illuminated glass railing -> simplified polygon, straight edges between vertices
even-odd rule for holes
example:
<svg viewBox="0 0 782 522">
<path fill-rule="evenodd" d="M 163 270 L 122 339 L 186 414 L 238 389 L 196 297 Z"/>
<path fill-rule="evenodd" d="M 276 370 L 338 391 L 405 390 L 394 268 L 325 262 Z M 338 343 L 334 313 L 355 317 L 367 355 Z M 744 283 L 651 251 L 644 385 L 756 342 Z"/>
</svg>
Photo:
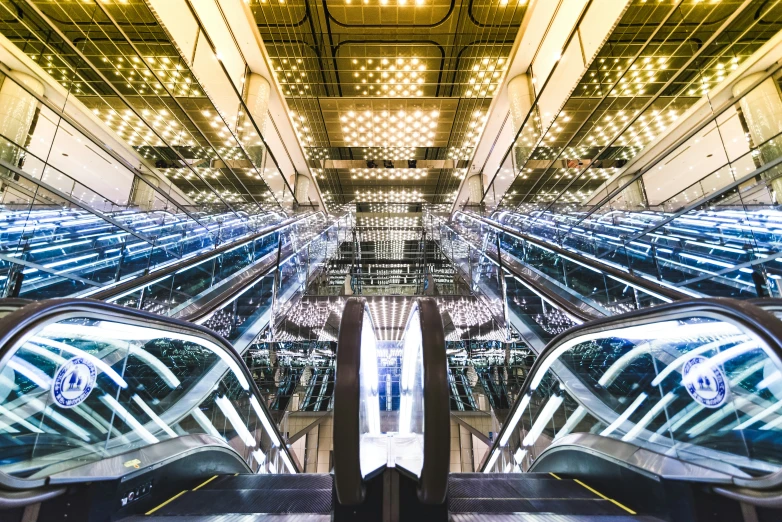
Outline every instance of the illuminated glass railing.
<svg viewBox="0 0 782 522">
<path fill-rule="evenodd" d="M 201 324 L 224 336 L 240 353 L 244 353 L 251 344 L 258 341 L 258 336 L 269 327 L 272 334 L 277 319 L 286 315 L 295 301 L 304 293 L 311 278 L 322 271 L 329 257 L 338 252 L 340 243 L 345 240 L 349 226 L 348 216 L 344 215 L 326 228 L 311 227 L 317 234 L 308 234 L 307 241 L 302 243 L 303 236 L 294 236 L 288 245 L 267 256 L 267 260 L 238 276 L 216 295 L 208 295 L 208 303 L 201 304 L 194 298 L 177 308 L 176 316 Z"/>
<path fill-rule="evenodd" d="M 162 211 L 148 212 L 128 211 L 107 215 L 110 221 L 84 211 L 56 211 L 6 212 L 0 219 L 0 281 L 5 287 L 10 282 L 21 286 L 13 293 L 21 297 L 37 299 L 70 296 L 148 272 L 245 236 L 280 220 L 280 214 L 269 214 L 254 217 L 229 215 L 200 216 L 198 222 L 183 214 L 177 215 Z"/>
<path fill-rule="evenodd" d="M 299 251 L 313 243 L 318 243 L 334 225 L 325 230 L 326 218 L 322 213 L 317 213 L 295 221 L 291 221 L 264 234 L 239 242 L 235 246 L 223 249 L 215 254 L 206 254 L 179 268 L 174 267 L 161 271 L 157 277 L 154 273 L 137 281 L 131 281 L 123 285 L 92 294 L 91 297 L 164 315 L 179 316 L 185 314 L 189 320 L 192 314 L 188 307 L 197 308 L 196 304 L 201 297 L 227 285 L 237 277 L 248 276 L 256 272 L 271 272 L 278 261 L 277 254 L 288 255 L 293 252 L 292 258 L 298 260 L 303 254 Z M 248 287 L 255 281 L 244 279 L 246 297 L 252 305 L 258 297 L 269 292 L 259 287 L 254 290 Z M 337 225 L 346 223 L 344 218 L 337 221 Z M 287 261 L 284 257 L 281 264 L 287 267 Z M 214 328 L 222 334 L 225 328 Z"/>
<path fill-rule="evenodd" d="M 457 212 L 451 222 L 432 216 L 432 234 L 439 238 L 442 249 L 462 273 L 475 292 L 484 297 L 488 307 L 496 317 L 503 318 L 536 350 L 540 350 L 555 336 L 576 325 L 598 318 L 650 307 L 688 297 L 687 294 L 649 282 L 612 266 L 608 266 L 553 245 L 517 233 L 492 221 L 467 213 Z"/>
<path fill-rule="evenodd" d="M 765 487 L 782 483 L 782 365 L 782 324 L 772 314 L 745 302 L 703 299 L 676 303 L 599 321 L 571 330 L 554 340 L 538 358 L 522 388 L 521 394 L 482 468 L 486 472 L 534 472 L 536 463 L 551 453 L 572 446 L 610 447 L 598 441 L 609 439 L 690 464 L 694 478 L 710 474 L 748 487 L 763 481 Z M 641 466 L 641 458 L 629 464 Z"/>
<path fill-rule="evenodd" d="M 335 486 L 340 503 L 347 505 L 360 504 L 364 499 L 363 483 L 383 469 L 400 468 L 418 479 L 418 499 L 425 504 L 440 504 L 445 499 L 449 461 L 450 415 L 443 325 L 436 302 L 429 298 L 418 299 L 411 309 L 401 341 L 400 402 L 396 417 L 385 419 L 381 427 L 378 361 L 378 343 L 373 320 L 365 299 L 349 298 L 345 305 L 340 328 L 337 353 L 337 381 L 334 400 L 334 424 L 339 426 L 341 436 L 334 438 Z"/>
<path fill-rule="evenodd" d="M 133 450 L 198 434 L 211 445 L 227 448 L 246 463 L 249 471 L 261 473 L 296 472 L 287 450 L 245 365 L 230 345 L 204 328 L 96 301 L 70 299 L 33 303 L 1 318 L 0 325 L 3 346 L 0 357 L 1 396 L 0 401 L 0 443 L 4 457 L 0 465 L 0 482 L 18 487 L 55 483 L 66 471 L 71 481 L 95 462 Z M 142 467 L 156 462 L 142 462 Z"/>
<path fill-rule="evenodd" d="M 613 211 L 587 216 L 583 213 L 562 214 L 533 212 L 529 214 L 503 211 L 495 216 L 497 221 L 518 230 L 596 258 L 603 262 L 623 266 L 640 276 L 702 295 L 739 298 L 781 297 L 780 283 L 779 251 L 782 244 L 782 213 L 773 208 L 749 209 L 712 207 L 708 203 L 683 213 L 675 214 L 649 211 L 637 212 Z"/>
</svg>

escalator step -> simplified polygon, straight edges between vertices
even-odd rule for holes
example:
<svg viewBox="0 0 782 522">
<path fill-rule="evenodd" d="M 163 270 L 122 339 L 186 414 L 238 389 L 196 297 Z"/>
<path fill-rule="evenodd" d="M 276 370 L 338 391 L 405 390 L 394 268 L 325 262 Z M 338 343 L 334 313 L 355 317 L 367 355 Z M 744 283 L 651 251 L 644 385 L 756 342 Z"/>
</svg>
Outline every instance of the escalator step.
<svg viewBox="0 0 782 522">
<path fill-rule="evenodd" d="M 505 498 L 458 498 L 449 500 L 449 513 L 511 513 L 515 512 L 534 513 L 555 513 L 565 515 L 623 515 L 627 513 L 609 501 L 603 500 L 539 499 Z"/>
<path fill-rule="evenodd" d="M 229 475 L 220 477 L 208 483 L 203 489 L 230 489 L 253 490 L 278 489 L 298 490 L 305 489 L 316 489 L 331 490 L 333 483 L 332 476 L 327 474 L 302 474 L 264 475 L 242 474 L 240 475 Z"/>
<path fill-rule="evenodd" d="M 332 489 L 309 489 L 305 495 L 301 489 L 283 489 L 269 490 L 247 489 L 202 489 L 189 492 L 157 511 L 155 515 L 206 515 L 229 514 L 297 513 L 326 514 L 331 512 L 332 506 Z"/>
<path fill-rule="evenodd" d="M 450 522 L 664 522 L 657 518 L 646 516 L 633 516 L 629 515 L 617 516 L 591 515 L 564 515 L 548 513 L 513 513 L 493 514 L 471 513 L 466 513 L 462 514 L 454 514 L 449 517 Z"/>
<path fill-rule="evenodd" d="M 181 516 L 171 515 L 157 516 L 159 515 L 143 516 L 136 516 L 127 518 L 123 518 L 121 522 L 331 522 L 331 515 L 317 515 L 292 513 L 294 514 L 262 515 L 185 515 Z"/>
<path fill-rule="evenodd" d="M 550 498 L 599 499 L 599 497 L 585 488 L 571 481 L 554 479 L 550 477 L 546 479 L 528 480 L 526 478 L 490 480 L 474 478 L 450 480 L 448 494 L 450 498 L 534 498 L 543 499 Z"/>
</svg>

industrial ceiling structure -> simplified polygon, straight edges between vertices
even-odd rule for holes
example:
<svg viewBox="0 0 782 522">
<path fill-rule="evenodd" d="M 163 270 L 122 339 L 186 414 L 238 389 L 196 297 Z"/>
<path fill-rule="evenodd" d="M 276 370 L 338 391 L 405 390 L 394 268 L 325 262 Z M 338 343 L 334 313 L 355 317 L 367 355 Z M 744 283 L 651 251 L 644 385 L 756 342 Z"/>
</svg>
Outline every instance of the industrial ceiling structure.
<svg viewBox="0 0 782 522">
<path fill-rule="evenodd" d="M 163 4 L 196 20 L 198 35 L 210 33 L 202 13 L 205 2 L 193 0 L 0 0 L 0 31 L 133 150 L 150 169 L 156 169 L 197 205 L 221 205 L 250 212 L 307 203 L 294 200 L 294 179 L 298 172 L 313 177 L 326 206 L 358 202 L 367 213 L 419 212 L 423 203 L 446 211 L 464 203 L 536 208 L 559 204 L 571 209 L 584 202 L 652 144 L 659 142 L 681 118 L 782 29 L 782 6 L 778 0 L 369 0 L 242 0 L 248 17 L 256 26 L 267 72 L 287 114 L 268 125 L 247 107 L 244 79 L 252 70 L 250 57 L 236 75 L 221 57 L 223 41 L 209 36 L 188 55 L 174 25 L 160 20 Z M 521 73 L 529 76 L 531 106 L 514 119 L 510 113 L 508 83 Z M 204 48 L 215 59 L 213 74 L 242 77 L 215 90 L 206 74 L 194 65 Z M 555 108 L 540 106 L 540 99 L 555 87 L 567 93 Z M 480 193 L 464 197 L 466 178 L 480 175 Z M 560 53 L 576 41 L 581 46 L 579 65 Z M 214 0 L 218 13 L 225 18 L 238 0 Z M 602 33 L 585 36 L 595 24 L 594 14 L 606 13 Z M 289 125 L 298 143 L 291 143 L 279 127 Z M 567 70 L 572 86 L 551 71 Z M 296 166 L 296 150 L 303 151 L 304 166 Z"/>
</svg>

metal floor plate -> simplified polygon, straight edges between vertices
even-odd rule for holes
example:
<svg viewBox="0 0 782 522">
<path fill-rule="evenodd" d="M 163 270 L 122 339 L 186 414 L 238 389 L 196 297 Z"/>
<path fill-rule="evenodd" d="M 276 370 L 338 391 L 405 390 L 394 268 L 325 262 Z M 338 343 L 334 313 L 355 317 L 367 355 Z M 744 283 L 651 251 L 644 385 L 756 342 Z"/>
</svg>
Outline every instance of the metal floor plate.
<svg viewBox="0 0 782 522">
<path fill-rule="evenodd" d="M 120 522 L 331 522 L 331 515 L 290 514 L 276 515 L 185 515 L 181 516 L 169 515 L 154 515 L 146 516 L 138 515 L 128 518 L 123 518 Z"/>
</svg>

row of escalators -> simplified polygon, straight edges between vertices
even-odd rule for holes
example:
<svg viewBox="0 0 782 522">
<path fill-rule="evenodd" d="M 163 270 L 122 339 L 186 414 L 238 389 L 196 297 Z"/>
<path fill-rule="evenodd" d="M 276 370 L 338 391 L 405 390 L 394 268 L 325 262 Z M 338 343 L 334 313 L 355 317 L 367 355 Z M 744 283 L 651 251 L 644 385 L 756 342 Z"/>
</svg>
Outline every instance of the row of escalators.
<svg viewBox="0 0 782 522">
<path fill-rule="evenodd" d="M 400 405 L 394 416 L 383 415 L 375 324 L 363 298 L 346 301 L 339 332 L 333 396 L 333 471 L 329 474 L 301 474 L 301 464 L 284 440 L 252 375 L 234 346 L 208 329 L 188 322 L 92 300 L 0 301 L 0 441 L 0 515 L 3 520 L 280 520 L 563 520 L 622 522 L 628 520 L 706 521 L 779 520 L 782 503 L 782 332 L 782 305 L 773 301 L 685 300 L 584 323 L 555 337 L 538 354 L 501 429 L 479 466 L 481 473 L 448 473 L 458 449 L 453 447 L 449 372 L 441 317 L 435 299 L 420 298 L 410 313 L 401 344 Z"/>
</svg>

